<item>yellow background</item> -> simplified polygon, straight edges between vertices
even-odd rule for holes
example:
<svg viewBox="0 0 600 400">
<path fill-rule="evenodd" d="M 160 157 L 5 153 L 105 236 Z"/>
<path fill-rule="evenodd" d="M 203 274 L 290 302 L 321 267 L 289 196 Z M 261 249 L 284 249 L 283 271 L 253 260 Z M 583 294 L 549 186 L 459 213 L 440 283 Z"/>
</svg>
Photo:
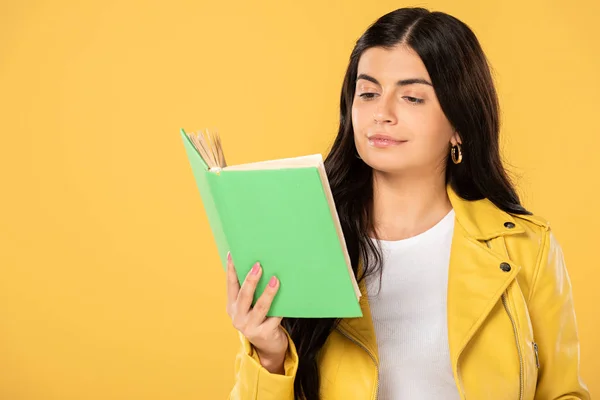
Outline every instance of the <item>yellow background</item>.
<svg viewBox="0 0 600 400">
<path fill-rule="evenodd" d="M 230 164 L 327 151 L 337 128 L 339 91 L 353 42 L 378 17 L 398 7 L 416 5 L 397 1 L 135 1 L 4 1 L 0 3 L 0 308 L 0 398 L 9 400 L 202 399 L 224 399 L 232 383 L 237 337 L 226 316 L 224 276 L 177 129 L 195 130 L 208 126 L 219 126 Z M 418 4 L 451 13 L 473 27 L 493 65 L 503 108 L 503 150 L 527 207 L 550 220 L 564 249 L 573 283 L 581 337 L 583 375 L 592 391 L 600 390 L 599 293 L 598 193 L 600 166 L 599 98 L 600 8 L 598 1 L 439 1 Z"/>
</svg>

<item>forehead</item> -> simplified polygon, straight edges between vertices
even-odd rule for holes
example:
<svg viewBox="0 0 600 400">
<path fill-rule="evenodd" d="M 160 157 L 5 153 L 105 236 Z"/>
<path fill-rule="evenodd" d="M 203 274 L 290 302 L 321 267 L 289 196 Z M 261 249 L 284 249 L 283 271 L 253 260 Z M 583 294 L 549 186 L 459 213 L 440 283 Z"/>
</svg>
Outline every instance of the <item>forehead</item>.
<svg viewBox="0 0 600 400">
<path fill-rule="evenodd" d="M 370 48 L 363 52 L 359 60 L 358 67 L 358 74 L 364 73 L 374 77 L 381 83 L 390 82 L 395 82 L 400 79 L 423 78 L 430 81 L 430 78 L 426 68 L 421 59 L 415 51 L 407 46 L 396 46 L 389 49 L 385 49 L 381 47 L 376 47 Z"/>
</svg>

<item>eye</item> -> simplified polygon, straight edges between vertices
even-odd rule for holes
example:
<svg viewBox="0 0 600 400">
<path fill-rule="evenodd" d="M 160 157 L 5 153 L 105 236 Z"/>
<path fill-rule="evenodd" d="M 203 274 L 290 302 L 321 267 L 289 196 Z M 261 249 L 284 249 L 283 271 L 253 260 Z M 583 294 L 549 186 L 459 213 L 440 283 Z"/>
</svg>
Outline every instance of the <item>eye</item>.
<svg viewBox="0 0 600 400">
<path fill-rule="evenodd" d="M 363 93 L 358 96 L 362 98 L 362 99 L 367 100 L 367 101 L 373 99 L 377 94 L 378 93 L 374 93 L 366 92 L 368 93 Z"/>
<path fill-rule="evenodd" d="M 407 100 L 409 103 L 414 104 L 421 104 L 425 101 L 422 99 L 409 96 L 404 96 L 403 98 Z"/>
</svg>

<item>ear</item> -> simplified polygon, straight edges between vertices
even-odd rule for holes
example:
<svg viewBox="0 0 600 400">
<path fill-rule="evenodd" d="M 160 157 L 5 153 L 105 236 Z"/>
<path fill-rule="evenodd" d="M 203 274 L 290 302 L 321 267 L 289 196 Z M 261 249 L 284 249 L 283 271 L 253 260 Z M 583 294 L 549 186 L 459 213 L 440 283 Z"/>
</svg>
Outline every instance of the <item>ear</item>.
<svg viewBox="0 0 600 400">
<path fill-rule="evenodd" d="M 452 146 L 455 146 L 458 142 L 458 144 L 462 144 L 462 140 L 460 137 L 459 133 L 456 130 L 451 138 L 450 142 Z"/>
</svg>

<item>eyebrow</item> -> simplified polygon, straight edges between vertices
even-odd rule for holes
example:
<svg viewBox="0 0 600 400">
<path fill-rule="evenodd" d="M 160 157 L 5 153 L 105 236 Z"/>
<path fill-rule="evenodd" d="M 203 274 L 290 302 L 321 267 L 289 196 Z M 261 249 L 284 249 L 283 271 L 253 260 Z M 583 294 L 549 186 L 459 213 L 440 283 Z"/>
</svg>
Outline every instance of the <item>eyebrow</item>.
<svg viewBox="0 0 600 400">
<path fill-rule="evenodd" d="M 420 78 L 409 78 L 411 79 L 406 79 L 400 80 L 395 84 L 398 86 L 405 86 L 415 84 L 422 84 L 434 87 L 431 83 L 424 79 Z M 364 79 L 374 83 L 378 85 L 380 85 L 380 83 L 373 77 L 366 74 L 361 74 L 357 77 L 357 81 L 361 79 Z"/>
</svg>

